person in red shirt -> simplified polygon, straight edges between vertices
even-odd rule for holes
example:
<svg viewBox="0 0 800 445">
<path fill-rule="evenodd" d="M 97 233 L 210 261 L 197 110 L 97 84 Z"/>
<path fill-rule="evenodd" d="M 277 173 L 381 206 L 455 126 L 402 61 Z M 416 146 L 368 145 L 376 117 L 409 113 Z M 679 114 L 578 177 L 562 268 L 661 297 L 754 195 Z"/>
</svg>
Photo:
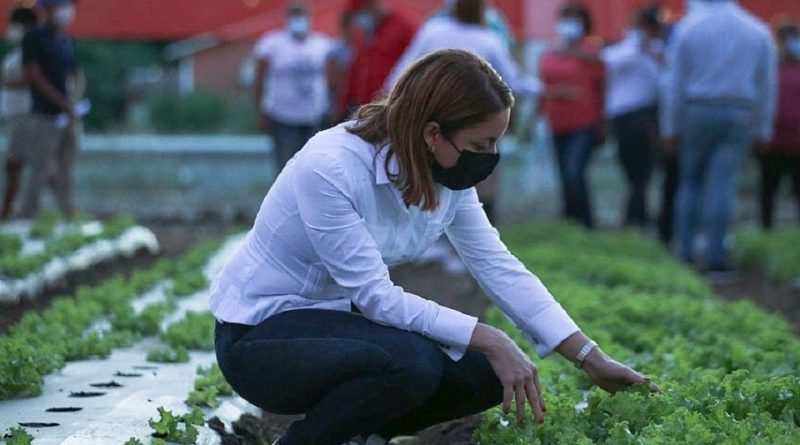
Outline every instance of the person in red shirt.
<svg viewBox="0 0 800 445">
<path fill-rule="evenodd" d="M 413 26 L 402 16 L 386 7 L 381 0 L 350 0 L 346 13 L 352 16 L 353 24 L 361 30 L 355 44 L 355 54 L 346 84 L 336 104 L 336 115 L 341 118 L 350 114 L 361 105 L 369 103 L 382 93 L 385 80 L 389 73 L 412 40 L 415 31 Z"/>
<path fill-rule="evenodd" d="M 587 8 L 580 3 L 568 3 L 561 10 L 557 27 L 559 39 L 555 46 L 543 55 L 540 62 L 540 76 L 546 87 L 541 108 L 549 118 L 554 137 L 554 142 L 562 185 L 565 218 L 576 220 L 590 229 L 594 224 L 586 180 L 586 173 L 592 149 L 602 136 L 605 70 L 599 56 L 600 43 L 592 36 L 592 18 Z"/>
<path fill-rule="evenodd" d="M 757 154 L 761 170 L 762 181 L 761 194 L 761 217 L 763 229 L 772 229 L 775 197 L 783 176 L 788 170 L 791 174 L 798 211 L 798 218 L 800 218 L 800 27 L 797 23 L 785 22 L 777 25 L 776 36 L 781 56 L 779 68 L 779 100 L 774 139 L 769 145 L 761 147 Z"/>
</svg>

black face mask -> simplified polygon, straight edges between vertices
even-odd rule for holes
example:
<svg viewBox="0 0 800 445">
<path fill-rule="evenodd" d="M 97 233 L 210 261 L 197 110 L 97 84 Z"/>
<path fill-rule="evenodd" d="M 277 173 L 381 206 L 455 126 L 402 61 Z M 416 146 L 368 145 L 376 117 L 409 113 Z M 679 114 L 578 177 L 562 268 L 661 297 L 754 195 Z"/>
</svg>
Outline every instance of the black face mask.
<svg viewBox="0 0 800 445">
<path fill-rule="evenodd" d="M 455 165 L 448 168 L 443 168 L 434 159 L 433 172 L 434 181 L 452 190 L 464 190 L 476 185 L 488 177 L 493 171 L 498 163 L 500 158 L 499 153 L 481 153 L 458 149 L 453 142 L 448 140 L 453 147 L 460 155 Z"/>
</svg>

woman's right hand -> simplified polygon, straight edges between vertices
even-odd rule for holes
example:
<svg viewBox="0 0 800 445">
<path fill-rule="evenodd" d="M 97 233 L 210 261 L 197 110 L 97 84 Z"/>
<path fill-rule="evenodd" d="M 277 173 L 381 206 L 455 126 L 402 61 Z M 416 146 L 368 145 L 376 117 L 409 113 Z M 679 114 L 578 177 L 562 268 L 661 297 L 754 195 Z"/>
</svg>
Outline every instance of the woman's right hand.
<svg viewBox="0 0 800 445">
<path fill-rule="evenodd" d="M 470 347 L 481 352 L 486 356 L 503 387 L 503 413 L 508 414 L 511 406 L 512 398 L 516 400 L 516 410 L 518 423 L 524 422 L 526 400 L 530 404 L 536 423 L 543 423 L 544 419 L 545 406 L 538 374 L 538 369 L 528 356 L 503 332 L 486 324 L 479 323 L 474 331 Z"/>
</svg>

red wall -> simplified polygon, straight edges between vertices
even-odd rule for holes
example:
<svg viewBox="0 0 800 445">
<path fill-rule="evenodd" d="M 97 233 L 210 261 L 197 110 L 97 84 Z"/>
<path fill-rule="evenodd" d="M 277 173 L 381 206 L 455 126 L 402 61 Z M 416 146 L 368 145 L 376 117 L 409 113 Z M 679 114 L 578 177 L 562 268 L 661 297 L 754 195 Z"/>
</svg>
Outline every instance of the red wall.
<svg viewBox="0 0 800 445">
<path fill-rule="evenodd" d="M 77 7 L 78 17 L 71 31 L 76 37 L 101 39 L 176 40 L 207 32 L 223 30 L 229 39 L 250 38 L 282 23 L 284 9 L 289 0 L 80 0 Z M 559 7 L 565 0 L 490 0 L 504 12 L 517 35 L 527 38 L 546 38 L 552 35 L 554 18 Z M 585 0 L 595 15 L 599 34 L 608 39 L 613 39 L 621 35 L 632 11 L 653 0 Z M 348 0 L 310 0 L 316 28 L 331 34 L 337 33 L 338 15 Z M 741 0 L 742 4 L 766 20 L 770 20 L 780 13 L 788 12 L 800 19 L 800 0 Z M 383 0 L 391 7 L 401 11 L 407 17 L 418 22 L 441 5 L 441 0 Z M 4 16 L 13 4 L 29 3 L 35 0 L 0 0 L 0 14 Z M 676 14 L 681 14 L 684 0 L 660 0 Z M 0 33 L 5 31 L 5 21 L 0 21 Z"/>
</svg>

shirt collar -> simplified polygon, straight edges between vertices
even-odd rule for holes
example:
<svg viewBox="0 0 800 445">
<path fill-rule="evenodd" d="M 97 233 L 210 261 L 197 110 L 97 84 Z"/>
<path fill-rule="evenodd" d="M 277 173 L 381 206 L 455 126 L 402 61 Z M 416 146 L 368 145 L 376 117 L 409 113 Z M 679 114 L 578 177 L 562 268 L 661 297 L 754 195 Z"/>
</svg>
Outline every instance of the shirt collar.
<svg viewBox="0 0 800 445">
<path fill-rule="evenodd" d="M 395 176 L 399 174 L 399 165 L 396 156 L 392 155 L 388 165 L 388 173 L 387 175 L 386 161 L 389 151 L 388 146 L 386 145 L 378 150 L 376 155 L 374 158 L 374 166 L 376 181 L 376 185 L 383 185 L 391 183 L 391 176 Z"/>
</svg>

